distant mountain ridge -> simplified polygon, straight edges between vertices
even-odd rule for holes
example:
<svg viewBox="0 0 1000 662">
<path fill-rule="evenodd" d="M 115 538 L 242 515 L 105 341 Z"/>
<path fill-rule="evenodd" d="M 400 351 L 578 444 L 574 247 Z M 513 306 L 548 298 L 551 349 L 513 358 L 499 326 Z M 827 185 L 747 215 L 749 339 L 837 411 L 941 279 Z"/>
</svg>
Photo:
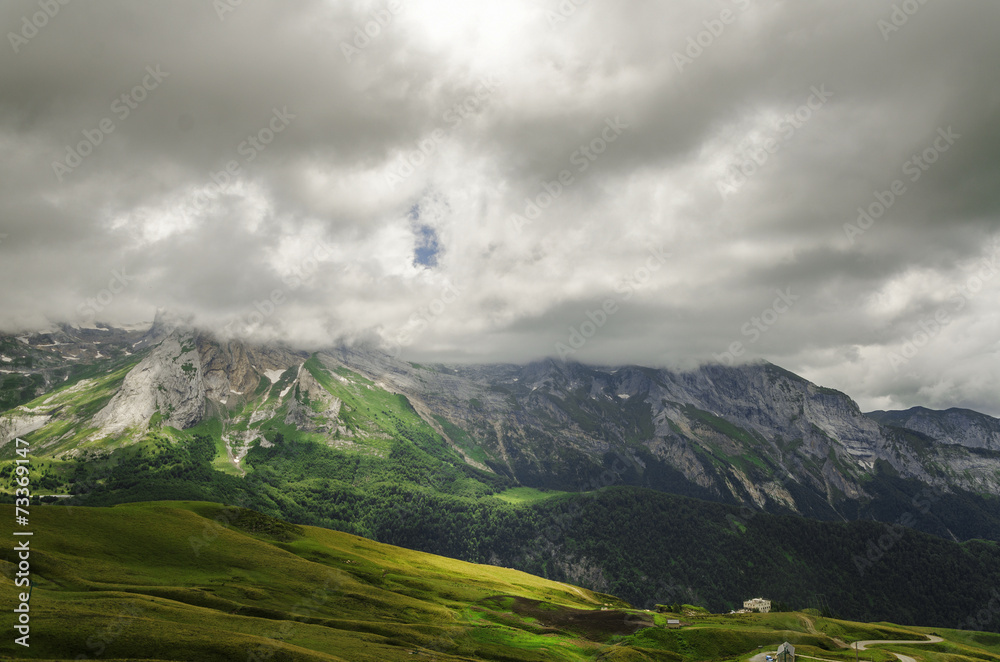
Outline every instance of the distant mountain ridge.
<svg viewBox="0 0 1000 662">
<path fill-rule="evenodd" d="M 45 500 L 73 505 L 103 505 L 152 500 L 196 500 L 235 503 L 302 524 L 312 524 L 455 558 L 519 569 L 617 594 L 641 604 L 691 599 L 720 609 L 768 589 L 803 606 L 829 603 L 849 615 L 915 621 L 913 605 L 935 602 L 940 624 L 962 621 L 940 605 L 978 603 L 955 577 L 993 577 L 1000 533 L 1000 453 L 966 434 L 964 445 L 869 417 L 844 393 L 821 387 L 767 362 L 733 367 L 710 365 L 682 372 L 636 366 L 600 367 L 546 360 L 524 365 L 420 365 L 360 345 L 309 352 L 222 338 L 162 319 L 148 331 L 66 329 L 0 340 L 0 357 L 19 387 L 3 394 L 13 404 L 0 411 L 0 487 L 13 494 L 14 436 L 26 438 L 32 450 L 32 489 Z M 949 566 L 921 597 L 911 593 L 904 606 L 885 601 L 886 589 L 929 563 Z"/>
<path fill-rule="evenodd" d="M 922 407 L 914 407 L 906 410 L 885 411 L 881 410 L 870 412 L 866 415 L 884 425 L 908 429 L 923 434 L 940 442 L 960 445 L 970 448 L 983 448 L 1000 452 L 1000 419 L 968 409 L 952 408 L 945 410 L 933 410 Z"/>
<path fill-rule="evenodd" d="M 550 360 L 527 365 L 425 366 L 397 361 L 370 351 L 344 348 L 329 353 L 332 360 L 368 376 L 377 375 L 384 386 L 404 394 L 473 437 L 488 457 L 487 465 L 527 485 L 557 489 L 581 489 L 616 462 L 625 466 L 623 482 L 666 491 L 833 519 L 853 510 L 840 505 L 874 498 L 870 480 L 881 470 L 941 490 L 961 490 L 993 495 L 1000 493 L 1000 456 L 978 444 L 965 446 L 939 442 L 909 431 L 885 426 L 862 413 L 855 402 L 843 393 L 815 385 L 768 362 L 732 367 L 710 364 L 685 373 L 634 366 L 602 368 Z"/>
<path fill-rule="evenodd" d="M 401 361 L 375 349 L 339 347 L 314 354 L 217 338 L 187 326 L 185 322 L 161 313 L 146 334 L 119 330 L 83 331 L 64 326 L 59 332 L 7 341 L 4 347 L 21 350 L 47 366 L 81 362 L 102 354 L 116 360 L 91 369 L 94 375 L 31 406 L 18 406 L 0 415 L 0 445 L 19 435 L 33 435 L 52 457 L 73 457 L 91 447 L 132 443 L 153 429 L 188 429 L 218 421 L 220 440 L 235 470 L 251 447 L 273 443 L 275 431 L 291 429 L 349 453 L 380 454 L 395 432 L 381 423 L 377 411 L 363 421 L 355 410 L 383 397 L 403 397 L 430 434 L 438 434 L 464 462 L 526 486 L 574 491 L 586 490 L 613 469 L 615 482 L 754 507 L 830 519 L 860 516 L 865 504 L 880 496 L 879 472 L 944 492 L 1000 496 L 1000 421 L 968 410 L 863 413 L 846 394 L 814 384 L 769 362 L 736 366 L 706 365 L 687 372 L 631 366 L 605 368 L 549 360 L 523 365 L 423 365 Z"/>
</svg>

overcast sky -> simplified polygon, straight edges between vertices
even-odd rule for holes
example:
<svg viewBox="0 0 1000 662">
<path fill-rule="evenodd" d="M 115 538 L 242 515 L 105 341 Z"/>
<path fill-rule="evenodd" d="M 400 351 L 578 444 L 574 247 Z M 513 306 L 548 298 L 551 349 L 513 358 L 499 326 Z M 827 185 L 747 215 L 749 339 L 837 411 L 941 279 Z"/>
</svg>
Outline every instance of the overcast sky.
<svg viewBox="0 0 1000 662">
<path fill-rule="evenodd" d="M 1000 3 L 929 0 L 706 1 L 442 0 L 279 2 L 208 0 L 141 3 L 33 1 L 0 4 L 6 43 L 0 46 L 0 328 L 12 331 L 64 320 L 76 324 L 151 320 L 157 307 L 185 314 L 206 327 L 315 347 L 364 339 L 416 360 L 523 361 L 558 355 L 585 362 L 691 366 L 700 361 L 767 360 L 854 396 L 864 409 L 965 406 L 1000 415 L 1000 82 Z"/>
</svg>

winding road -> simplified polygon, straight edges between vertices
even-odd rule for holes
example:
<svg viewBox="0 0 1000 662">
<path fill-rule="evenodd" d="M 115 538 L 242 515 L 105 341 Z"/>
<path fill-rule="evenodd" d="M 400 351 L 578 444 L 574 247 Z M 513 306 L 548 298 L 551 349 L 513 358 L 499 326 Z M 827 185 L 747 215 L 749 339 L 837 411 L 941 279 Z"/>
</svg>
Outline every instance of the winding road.
<svg viewBox="0 0 1000 662">
<path fill-rule="evenodd" d="M 854 646 L 857 646 L 858 650 L 865 650 L 869 645 L 888 644 L 896 644 L 907 645 L 941 643 L 943 639 L 936 635 L 925 635 L 929 638 L 925 641 L 901 640 L 868 640 L 855 642 Z M 890 651 L 894 655 L 902 662 L 915 662 L 913 657 Z"/>
<path fill-rule="evenodd" d="M 855 642 L 846 647 L 851 648 L 856 648 L 860 651 L 866 650 L 868 646 L 893 644 L 900 645 L 914 645 L 938 643 L 944 641 L 941 637 L 934 635 L 925 635 L 929 638 L 926 640 L 864 640 Z M 750 662 L 766 662 L 766 655 L 776 656 L 776 651 L 766 651 L 757 654 L 750 658 Z M 897 653 L 888 650 L 902 662 L 916 662 L 913 657 Z M 797 654 L 796 657 L 825 662 L 841 662 L 839 661 L 805 655 L 801 655 Z"/>
</svg>

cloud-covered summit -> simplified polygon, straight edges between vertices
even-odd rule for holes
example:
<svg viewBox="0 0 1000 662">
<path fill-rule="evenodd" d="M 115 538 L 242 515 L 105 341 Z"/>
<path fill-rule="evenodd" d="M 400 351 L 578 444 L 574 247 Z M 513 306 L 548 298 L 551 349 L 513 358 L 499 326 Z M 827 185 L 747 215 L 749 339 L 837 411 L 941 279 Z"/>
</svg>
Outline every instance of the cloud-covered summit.
<svg viewBox="0 0 1000 662">
<path fill-rule="evenodd" d="M 1000 414 L 998 214 L 1000 183 L 1000 88 L 992 71 L 1000 56 L 1000 6 L 990 3 L 723 0 L 671 2 L 514 1 L 497 4 L 431 0 L 272 2 L 68 3 L 4 2 L 5 54 L 0 60 L 0 268 L 0 326 L 9 330 L 63 321 L 150 319 L 157 306 L 193 315 L 198 324 L 313 345 L 364 338 L 427 360 L 521 361 L 560 353 L 583 361 L 680 365 L 705 360 L 764 358 L 858 397 L 865 408 L 964 406 Z"/>
</svg>

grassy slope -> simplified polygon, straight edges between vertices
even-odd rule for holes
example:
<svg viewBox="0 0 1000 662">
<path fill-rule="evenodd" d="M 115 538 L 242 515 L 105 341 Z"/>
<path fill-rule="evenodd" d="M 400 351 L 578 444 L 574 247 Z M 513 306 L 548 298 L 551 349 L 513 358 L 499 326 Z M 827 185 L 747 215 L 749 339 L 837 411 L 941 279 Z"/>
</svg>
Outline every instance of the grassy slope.
<svg viewBox="0 0 1000 662">
<path fill-rule="evenodd" d="M 153 657 L 159 659 L 237 659 L 286 630 L 274 659 L 318 659 L 379 660 L 407 659 L 413 649 L 454 653 L 457 659 L 489 658 L 510 643 L 537 649 L 560 648 L 577 637 L 542 637 L 509 625 L 492 623 L 498 616 L 476 603 L 498 593 L 527 596 L 563 607 L 591 608 L 608 598 L 512 570 L 475 565 L 380 544 L 346 534 L 316 528 L 283 526 L 248 511 L 234 524 L 262 532 L 255 536 L 217 523 L 233 524 L 239 512 L 210 504 L 173 502 L 134 504 L 109 509 L 45 507 L 33 508 L 32 562 L 37 586 L 32 599 L 34 631 L 32 658 L 73 658 L 80 653 L 94 655 L 87 639 L 120 631 L 103 657 Z M 540 650 L 517 655 L 516 659 L 584 659 Z M 14 602 L 9 551 L 3 590 L 6 605 Z M 591 651 L 599 644 L 584 642 L 570 645 L 568 650 Z M 9 637 L 0 642 L 0 653 L 12 651 Z M 12 518 L 11 508 L 3 507 L 3 517 Z"/>
<path fill-rule="evenodd" d="M 564 495 L 569 493 L 557 491 L 545 491 L 527 487 L 514 487 L 494 495 L 498 498 L 507 503 L 517 505 L 534 503 L 555 497 Z"/>
<path fill-rule="evenodd" d="M 97 429 L 88 426 L 90 419 L 108 403 L 120 387 L 129 371 L 142 359 L 140 354 L 123 359 L 104 362 L 80 371 L 80 376 L 22 405 L 22 410 L 27 410 L 36 415 L 49 414 L 54 419 L 42 428 L 21 436 L 30 442 L 35 452 L 51 456 L 72 449 L 100 449 L 114 444 L 116 440 L 86 441 Z M 7 444 L 0 451 L 0 460 L 13 458 L 13 444 Z"/>
<path fill-rule="evenodd" d="M 102 508 L 33 507 L 32 569 L 36 585 L 32 598 L 32 648 L 13 647 L 11 635 L 0 640 L 0 655 L 34 659 L 77 659 L 82 655 L 104 659 L 215 660 L 246 659 L 254 651 L 271 660 L 510 660 L 742 660 L 785 639 L 796 643 L 800 652 L 847 662 L 853 656 L 832 639 L 920 639 L 916 631 L 886 624 L 865 625 L 796 614 L 714 616 L 692 611 L 678 615 L 690 626 L 677 630 L 665 629 L 666 615 L 632 610 L 616 599 L 512 570 L 472 564 L 395 547 L 330 530 L 289 525 L 249 511 L 196 502 L 158 502 Z M 935 646 L 890 646 L 926 662 L 1000 661 L 1000 635 L 935 630 L 948 640 Z M 4 604 L 14 604 L 12 551 L 0 563 Z M 0 505 L 0 516 L 10 522 L 13 508 Z M 874 650 L 869 657 L 882 662 L 888 654 Z"/>
</svg>

